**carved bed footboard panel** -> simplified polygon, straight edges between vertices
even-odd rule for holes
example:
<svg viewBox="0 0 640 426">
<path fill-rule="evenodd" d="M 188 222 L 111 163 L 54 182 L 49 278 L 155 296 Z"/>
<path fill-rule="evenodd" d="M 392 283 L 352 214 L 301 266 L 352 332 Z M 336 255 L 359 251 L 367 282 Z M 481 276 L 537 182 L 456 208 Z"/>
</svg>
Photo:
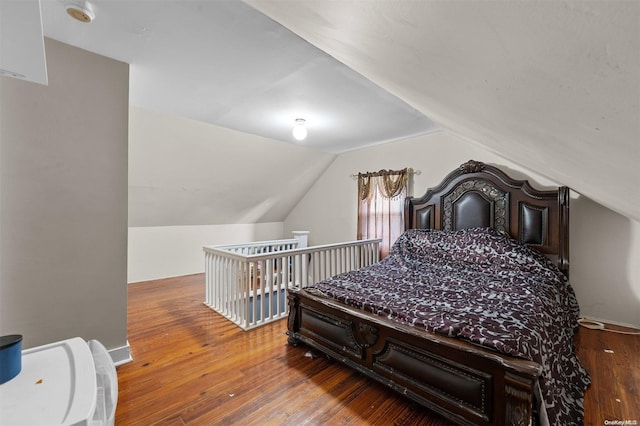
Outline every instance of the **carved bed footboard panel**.
<svg viewBox="0 0 640 426">
<path fill-rule="evenodd" d="M 337 302 L 313 295 L 303 290 L 293 290 L 288 295 L 290 314 L 288 327 L 289 343 L 295 345 L 302 343 L 317 349 L 459 424 L 490 425 L 524 425 L 535 424 L 534 401 L 536 382 L 542 368 L 534 362 L 509 357 L 454 339 L 435 335 L 397 324 L 390 326 L 388 322 Z"/>
</svg>

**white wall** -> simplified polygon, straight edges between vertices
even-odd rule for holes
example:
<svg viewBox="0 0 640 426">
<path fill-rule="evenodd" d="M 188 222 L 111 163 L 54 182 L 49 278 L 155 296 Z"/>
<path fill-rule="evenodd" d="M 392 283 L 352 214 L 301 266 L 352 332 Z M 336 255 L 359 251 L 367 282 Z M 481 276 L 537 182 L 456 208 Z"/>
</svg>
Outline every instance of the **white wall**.
<svg viewBox="0 0 640 426">
<path fill-rule="evenodd" d="M 640 325 L 640 223 L 612 211 L 584 197 L 572 200 L 571 211 L 571 281 L 575 289 L 583 313 L 590 317 L 628 324 Z"/>
<path fill-rule="evenodd" d="M 306 229 L 310 231 L 310 244 L 320 244 L 356 239 L 357 185 L 350 175 L 358 172 L 411 167 L 422 172 L 414 178 L 414 196 L 421 196 L 427 188 L 437 185 L 448 173 L 469 159 L 477 160 L 496 165 L 513 177 L 519 179 L 528 179 L 535 188 L 544 189 L 560 185 L 484 149 L 449 132 L 442 132 L 432 135 L 414 138 L 376 147 L 351 152 L 340 155 L 288 216 L 284 224 L 285 233 L 295 229 Z M 640 324 L 640 225 L 574 192 L 571 209 L 571 280 L 584 315 L 626 324 Z"/>
<path fill-rule="evenodd" d="M 183 118 L 132 107 L 130 113 L 129 148 L 129 225 L 133 227 L 150 226 L 218 225 L 281 222 L 298 200 L 332 162 L 335 155 Z"/>
<path fill-rule="evenodd" d="M 129 142 L 129 249 L 128 282 L 133 282 L 204 272 L 204 245 L 289 238 L 283 234 L 283 220 L 297 202 L 331 163 L 336 155 L 182 118 L 133 107 L 130 111 Z"/>
<path fill-rule="evenodd" d="M 278 239 L 283 238 L 283 222 L 278 222 L 270 223 L 227 225 L 203 225 L 181 226 L 151 227 L 135 227 L 129 228 L 129 260 L 128 279 L 129 283 L 191 274 L 204 272 L 204 254 L 202 248 L 206 245 L 216 245 Z M 291 238 L 291 235 L 285 237 Z"/>
<path fill-rule="evenodd" d="M 125 347 L 127 343 L 127 185 L 128 65 L 51 40 L 45 39 L 49 82 L 46 86 L 0 76 L 0 149 L 1 175 L 0 198 L 1 207 L 0 236 L 0 334 L 22 334 L 25 348 L 77 336 L 87 339 L 98 339 L 109 349 Z"/>
</svg>

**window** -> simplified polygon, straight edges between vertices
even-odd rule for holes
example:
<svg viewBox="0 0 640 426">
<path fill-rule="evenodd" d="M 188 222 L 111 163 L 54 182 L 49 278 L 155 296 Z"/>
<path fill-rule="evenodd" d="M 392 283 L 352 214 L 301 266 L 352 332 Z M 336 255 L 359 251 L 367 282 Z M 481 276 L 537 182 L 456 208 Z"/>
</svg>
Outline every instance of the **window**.
<svg viewBox="0 0 640 426">
<path fill-rule="evenodd" d="M 382 170 L 378 172 L 358 173 L 358 210 L 357 239 L 382 238 L 380 258 L 386 257 L 395 240 L 404 232 L 404 201 L 407 195 L 408 187 L 408 168 L 398 171 Z"/>
</svg>

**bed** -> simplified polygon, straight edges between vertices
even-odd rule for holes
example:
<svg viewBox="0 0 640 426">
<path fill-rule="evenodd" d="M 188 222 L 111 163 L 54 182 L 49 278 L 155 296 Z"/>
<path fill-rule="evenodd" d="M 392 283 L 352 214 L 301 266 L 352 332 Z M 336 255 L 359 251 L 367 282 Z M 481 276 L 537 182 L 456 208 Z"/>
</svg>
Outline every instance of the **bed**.
<svg viewBox="0 0 640 426">
<path fill-rule="evenodd" d="M 308 288 L 289 290 L 288 343 L 308 345 L 382 383 L 456 423 L 484 425 L 580 424 L 583 415 L 582 398 L 590 378 L 574 354 L 572 338 L 577 329 L 578 306 L 567 278 L 569 274 L 569 190 L 565 187 L 543 191 L 536 190 L 526 181 L 513 179 L 496 167 L 471 160 L 447 175 L 441 183 L 418 198 L 408 197 L 405 203 L 405 232 L 394 245 L 388 257 L 374 265 L 331 278 Z"/>
</svg>

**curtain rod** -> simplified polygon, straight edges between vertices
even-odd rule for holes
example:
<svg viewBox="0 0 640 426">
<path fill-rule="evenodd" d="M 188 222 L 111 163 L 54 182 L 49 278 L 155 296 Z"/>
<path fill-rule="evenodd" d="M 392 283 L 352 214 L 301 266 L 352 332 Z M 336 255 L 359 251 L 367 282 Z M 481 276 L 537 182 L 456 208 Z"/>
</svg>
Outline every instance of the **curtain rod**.
<svg viewBox="0 0 640 426">
<path fill-rule="evenodd" d="M 422 171 L 418 170 L 413 170 L 412 168 L 408 168 L 408 173 L 411 174 L 420 175 Z M 350 176 L 353 180 L 357 180 L 359 174 L 357 173 L 353 173 L 355 174 L 351 174 Z"/>
</svg>

